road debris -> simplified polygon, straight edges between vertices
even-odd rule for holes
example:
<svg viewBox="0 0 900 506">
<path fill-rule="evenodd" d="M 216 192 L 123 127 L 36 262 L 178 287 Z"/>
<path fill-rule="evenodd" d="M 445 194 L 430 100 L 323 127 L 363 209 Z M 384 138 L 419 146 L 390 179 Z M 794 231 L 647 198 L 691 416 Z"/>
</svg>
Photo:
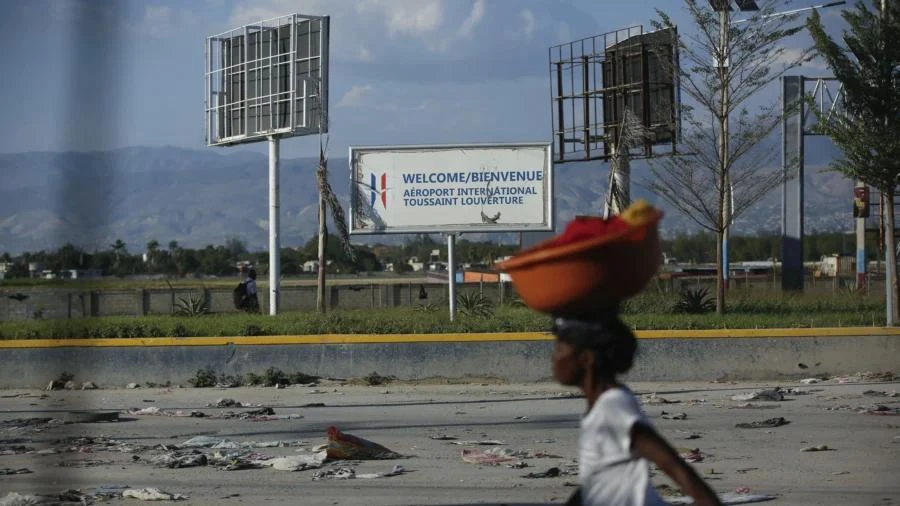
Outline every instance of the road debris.
<svg viewBox="0 0 900 506">
<path fill-rule="evenodd" d="M 681 451 L 685 449 L 679 449 L 679 456 L 684 460 L 689 463 L 697 463 L 702 462 L 705 458 L 705 454 L 702 453 L 699 448 L 698 448 Z"/>
<path fill-rule="evenodd" d="M 818 445 L 808 446 L 800 449 L 801 452 L 810 452 L 829 451 L 833 451 L 834 449 L 827 446 L 827 445 L 822 444 Z"/>
<path fill-rule="evenodd" d="M 435 434 L 428 437 L 433 440 L 444 441 L 450 441 L 459 439 L 455 436 L 444 434 Z"/>
<path fill-rule="evenodd" d="M 734 426 L 740 428 L 772 428 L 777 427 L 791 423 L 783 417 L 776 417 L 760 421 L 756 421 L 747 423 L 739 423 Z"/>
<path fill-rule="evenodd" d="M 679 403 L 682 401 L 674 400 L 670 400 L 659 396 L 655 393 L 653 393 L 644 396 L 640 399 L 642 403 L 647 405 L 670 404 L 674 404 Z"/>
<path fill-rule="evenodd" d="M 543 472 L 531 473 L 522 476 L 522 477 L 534 479 L 539 478 L 548 478 L 559 477 L 562 473 L 559 467 L 552 467 L 547 470 Z"/>
<path fill-rule="evenodd" d="M 274 458 L 264 462 L 263 465 L 270 466 L 274 469 L 284 471 L 304 471 L 304 470 L 321 468 L 327 457 L 327 452 L 323 451 L 314 453 L 305 453 L 305 454 Z"/>
<path fill-rule="evenodd" d="M 812 377 L 813 378 L 808 378 L 800 379 L 799 382 L 805 385 L 820 383 L 822 380 L 818 378 Z"/>
<path fill-rule="evenodd" d="M 742 394 L 733 395 L 730 400 L 741 401 L 763 400 L 768 401 L 784 401 L 784 392 L 781 388 L 775 387 L 777 388 L 756 391 Z"/>
<path fill-rule="evenodd" d="M 777 498 L 775 496 L 764 494 L 756 494 L 732 492 L 717 494 L 723 505 L 733 505 L 755 503 L 769 501 Z M 671 497 L 666 497 L 667 503 L 671 505 L 687 505 L 694 504 L 693 498 L 687 496 Z"/>
<path fill-rule="evenodd" d="M 661 411 L 661 418 L 668 420 L 687 420 L 687 414 L 682 412 L 683 413 L 671 414 L 665 411 Z"/>
<path fill-rule="evenodd" d="M 30 474 L 33 472 L 29 469 L 25 468 L 0 468 L 0 476 L 5 475 L 11 475 Z"/>
<path fill-rule="evenodd" d="M 327 450 L 328 459 L 347 460 L 391 459 L 402 458 L 400 454 L 392 451 L 383 446 L 368 440 L 350 434 L 342 433 L 336 426 L 330 426 L 327 430 L 328 443 Z"/>
<path fill-rule="evenodd" d="M 207 458 L 205 454 L 196 450 L 185 452 L 174 452 L 155 457 L 151 461 L 152 464 L 160 467 L 175 468 L 182 468 L 202 466 L 207 466 Z"/>
<path fill-rule="evenodd" d="M 516 460 L 516 458 L 511 456 L 499 455 L 495 453 L 472 449 L 463 449 L 461 452 L 461 457 L 464 462 L 483 465 L 498 465 L 505 462 Z"/>
<path fill-rule="evenodd" d="M 455 445 L 470 446 L 484 446 L 503 445 L 507 444 L 503 441 L 497 440 L 465 440 L 461 441 L 455 441 L 451 443 Z"/>
<path fill-rule="evenodd" d="M 163 501 L 184 500 L 189 498 L 183 494 L 165 492 L 157 488 L 149 487 L 148 488 L 134 489 L 129 489 L 122 491 L 122 498 L 133 498 L 148 501 Z"/>
</svg>

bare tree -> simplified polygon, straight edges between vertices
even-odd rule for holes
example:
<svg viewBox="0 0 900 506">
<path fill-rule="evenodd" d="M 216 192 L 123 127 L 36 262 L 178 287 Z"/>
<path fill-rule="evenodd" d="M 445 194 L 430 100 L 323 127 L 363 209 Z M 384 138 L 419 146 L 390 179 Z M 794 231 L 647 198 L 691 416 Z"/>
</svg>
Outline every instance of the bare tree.
<svg viewBox="0 0 900 506">
<path fill-rule="evenodd" d="M 775 15 L 776 0 L 765 0 L 749 19 L 735 22 L 729 8 L 713 9 L 696 0 L 684 0 L 696 30 L 694 34 L 680 37 L 679 44 L 681 67 L 669 70 L 678 76 L 686 100 L 680 110 L 683 128 L 679 149 L 683 154 L 650 160 L 651 177 L 644 185 L 698 224 L 716 235 L 717 253 L 716 257 L 717 271 L 716 310 L 718 314 L 725 314 L 725 293 L 723 255 L 723 243 L 729 224 L 785 180 L 786 174 L 772 168 L 776 153 L 759 145 L 777 129 L 784 115 L 780 102 L 749 104 L 751 97 L 789 70 L 810 59 L 811 50 L 789 53 L 780 43 L 804 28 L 796 23 L 797 15 Z M 660 20 L 654 23 L 654 28 L 674 28 L 670 16 L 657 10 Z"/>
</svg>

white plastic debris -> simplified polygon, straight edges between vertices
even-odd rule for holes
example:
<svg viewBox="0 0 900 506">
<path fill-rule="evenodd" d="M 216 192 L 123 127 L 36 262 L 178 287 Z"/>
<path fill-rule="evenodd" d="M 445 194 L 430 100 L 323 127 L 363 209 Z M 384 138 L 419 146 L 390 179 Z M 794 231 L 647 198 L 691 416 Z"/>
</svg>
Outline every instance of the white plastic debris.
<svg viewBox="0 0 900 506">
<path fill-rule="evenodd" d="M 27 506 L 39 504 L 41 498 L 31 495 L 24 495 L 14 492 L 10 492 L 4 497 L 0 499 L 0 506 Z"/>
<path fill-rule="evenodd" d="M 124 498 L 133 498 L 148 501 L 159 501 L 182 500 L 189 498 L 184 495 L 175 493 L 175 494 L 163 491 L 157 488 L 149 487 L 148 488 L 136 489 L 130 489 L 123 491 L 122 496 Z"/>
<path fill-rule="evenodd" d="M 784 399 L 784 395 L 781 390 L 776 388 L 777 389 L 765 390 L 761 390 L 742 394 L 738 394 L 731 397 L 732 400 L 739 401 L 765 400 L 770 401 L 781 401 Z"/>
<path fill-rule="evenodd" d="M 801 383 L 807 385 L 819 383 L 821 380 L 817 378 L 805 378 L 798 381 Z"/>
<path fill-rule="evenodd" d="M 265 462 L 264 465 L 269 465 L 277 470 L 288 471 L 301 471 L 311 469 L 320 468 L 327 457 L 327 452 L 322 451 L 317 453 L 300 454 L 300 455 L 281 457 L 275 458 Z"/>
<path fill-rule="evenodd" d="M 178 445 L 183 448 L 209 448 L 214 446 L 223 444 L 226 440 L 220 438 L 200 435 L 192 438 Z"/>
</svg>

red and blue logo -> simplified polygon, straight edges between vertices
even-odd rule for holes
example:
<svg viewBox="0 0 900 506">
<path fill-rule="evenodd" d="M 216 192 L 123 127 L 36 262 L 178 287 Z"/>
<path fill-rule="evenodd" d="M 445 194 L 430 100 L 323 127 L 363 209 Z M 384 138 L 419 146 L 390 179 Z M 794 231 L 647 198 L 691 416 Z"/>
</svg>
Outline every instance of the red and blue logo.
<svg viewBox="0 0 900 506">
<path fill-rule="evenodd" d="M 370 205 L 374 208 L 379 196 L 383 207 L 386 208 L 387 192 L 387 180 L 386 173 L 382 173 L 380 177 L 380 187 L 378 186 L 378 182 L 375 174 L 372 172 L 370 182 L 371 180 L 370 189 L 371 187 Z"/>
</svg>

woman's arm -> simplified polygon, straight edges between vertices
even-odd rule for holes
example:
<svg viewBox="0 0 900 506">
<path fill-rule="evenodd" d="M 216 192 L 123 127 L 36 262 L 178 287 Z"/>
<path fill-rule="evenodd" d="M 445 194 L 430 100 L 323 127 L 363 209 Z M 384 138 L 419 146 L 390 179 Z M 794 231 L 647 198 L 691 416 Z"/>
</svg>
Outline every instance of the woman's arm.
<svg viewBox="0 0 900 506">
<path fill-rule="evenodd" d="M 671 446 L 652 428 L 641 423 L 635 423 L 631 430 L 632 449 L 642 457 L 654 463 L 676 482 L 682 491 L 694 499 L 694 504 L 700 506 L 721 506 L 721 502 L 716 495 L 695 471 L 692 467 L 685 463 Z"/>
</svg>

